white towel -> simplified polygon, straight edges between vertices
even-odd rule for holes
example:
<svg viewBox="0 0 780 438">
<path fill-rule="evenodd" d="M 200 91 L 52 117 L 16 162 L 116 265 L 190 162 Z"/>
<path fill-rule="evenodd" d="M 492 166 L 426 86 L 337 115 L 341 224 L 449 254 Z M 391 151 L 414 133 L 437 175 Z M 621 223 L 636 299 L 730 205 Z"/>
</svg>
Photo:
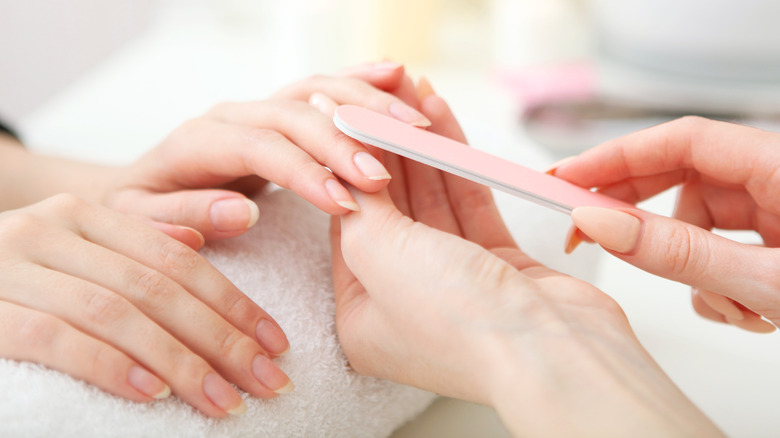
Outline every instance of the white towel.
<svg viewBox="0 0 780 438">
<path fill-rule="evenodd" d="M 241 417 L 218 420 L 208 419 L 174 397 L 149 404 L 133 403 L 110 395 L 61 373 L 33 364 L 0 360 L 0 437 L 81 437 L 90 436 L 115 437 L 384 437 L 425 409 L 435 396 L 424 391 L 358 375 L 349 369 L 335 334 L 328 234 L 328 217 L 287 190 L 278 190 L 257 198 L 261 213 L 259 223 L 244 236 L 211 244 L 201 252 L 243 291 L 274 317 L 286 332 L 291 343 L 291 352 L 276 361 L 297 385 L 294 392 L 269 401 L 246 397 L 248 412 Z M 498 204 L 514 236 L 525 250 L 543 262 L 586 279 L 592 279 L 597 258 L 596 248 L 580 250 L 574 256 L 564 257 L 562 248 L 564 235 L 570 221 L 565 215 L 542 208 L 510 196 L 497 193 Z M 542 167 L 550 159 L 537 149 L 519 148 L 504 144 L 502 155 L 533 167 Z M 493 146 L 503 144 L 492 138 Z"/>
<path fill-rule="evenodd" d="M 278 190 L 257 199 L 262 213 L 258 224 L 244 236 L 211 244 L 201 252 L 243 291 L 274 317 L 286 332 L 291 344 L 291 352 L 276 361 L 295 383 L 296 391 L 267 401 L 245 396 L 248 410 L 243 416 L 218 420 L 205 417 L 175 397 L 147 404 L 135 403 L 110 395 L 61 373 L 32 364 L 0 359 L 0 436 L 7 437 L 142 437 L 384 437 L 427 407 L 436 395 L 416 389 L 359 375 L 350 370 L 338 343 L 335 330 L 327 217 L 287 190 Z"/>
</svg>

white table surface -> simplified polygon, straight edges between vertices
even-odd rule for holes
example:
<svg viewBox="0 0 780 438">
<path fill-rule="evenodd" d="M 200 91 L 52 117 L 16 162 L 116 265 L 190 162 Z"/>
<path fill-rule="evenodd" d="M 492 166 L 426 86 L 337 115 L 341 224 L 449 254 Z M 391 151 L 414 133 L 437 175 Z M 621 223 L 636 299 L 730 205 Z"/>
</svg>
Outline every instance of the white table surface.
<svg viewBox="0 0 780 438">
<path fill-rule="evenodd" d="M 226 100 L 248 100 L 266 97 L 281 85 L 294 80 L 284 68 L 269 62 L 267 41 L 183 21 L 174 25 L 154 27 L 84 78 L 49 101 L 19 126 L 27 141 L 38 150 L 109 163 L 126 163 L 151 147 L 186 118 L 196 116 L 215 103 Z M 640 340 L 682 390 L 731 437 L 780 436 L 780 342 L 779 334 L 758 335 L 703 320 L 692 311 L 687 287 L 649 275 L 607 255 L 600 256 L 595 283 L 623 306 Z M 517 125 L 511 100 L 489 80 L 484 67 L 455 69 L 423 66 L 417 71 L 431 78 L 438 93 L 448 98 L 457 115 L 468 123 L 487 126 L 520 145 L 529 143 Z M 394 436 L 502 437 L 508 435 L 490 409 L 443 398 L 416 420 L 398 431 Z M 647 204 L 646 209 L 669 213 L 674 197 L 669 194 Z M 555 245 L 562 245 L 562 236 L 555 237 Z"/>
</svg>

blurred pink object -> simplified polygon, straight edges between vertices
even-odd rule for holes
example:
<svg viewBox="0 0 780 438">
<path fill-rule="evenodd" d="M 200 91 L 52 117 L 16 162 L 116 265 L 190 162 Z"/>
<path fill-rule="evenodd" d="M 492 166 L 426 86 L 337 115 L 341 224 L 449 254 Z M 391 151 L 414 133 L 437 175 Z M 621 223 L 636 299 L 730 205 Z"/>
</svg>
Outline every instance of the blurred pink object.
<svg viewBox="0 0 780 438">
<path fill-rule="evenodd" d="M 572 63 L 531 67 L 516 71 L 511 70 L 498 71 L 495 76 L 499 83 L 510 90 L 515 95 L 526 110 L 548 103 L 566 101 L 583 101 L 592 98 L 597 92 L 597 72 L 595 66 L 586 62 Z"/>
</svg>

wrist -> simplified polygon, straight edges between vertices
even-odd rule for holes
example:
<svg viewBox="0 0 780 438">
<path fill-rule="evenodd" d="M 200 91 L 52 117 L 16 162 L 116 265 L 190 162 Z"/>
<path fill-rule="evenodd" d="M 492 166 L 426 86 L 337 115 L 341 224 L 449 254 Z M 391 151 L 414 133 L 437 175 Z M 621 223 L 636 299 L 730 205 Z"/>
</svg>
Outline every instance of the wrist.
<svg viewBox="0 0 780 438">
<path fill-rule="evenodd" d="M 484 347 L 492 367 L 488 375 L 493 376 L 486 389 L 487 398 L 513 433 L 534 436 L 682 436 L 719 436 L 720 432 L 684 395 L 663 372 L 638 342 L 626 323 L 624 331 L 616 330 L 605 332 L 588 330 L 576 324 L 568 325 L 568 318 L 552 324 L 552 331 L 545 328 L 523 333 L 503 333 Z"/>
</svg>

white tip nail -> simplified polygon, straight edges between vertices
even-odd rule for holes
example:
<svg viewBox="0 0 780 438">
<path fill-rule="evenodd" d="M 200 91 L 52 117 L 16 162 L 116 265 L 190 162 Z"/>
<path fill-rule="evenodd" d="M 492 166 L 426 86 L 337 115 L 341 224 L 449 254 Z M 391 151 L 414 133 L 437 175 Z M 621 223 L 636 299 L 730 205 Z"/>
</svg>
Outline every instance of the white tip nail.
<svg viewBox="0 0 780 438">
<path fill-rule="evenodd" d="M 284 386 L 283 387 L 273 391 L 276 393 L 281 395 L 289 393 L 293 391 L 294 391 L 295 387 L 292 381 L 288 381 L 288 383 Z"/>
<path fill-rule="evenodd" d="M 353 202 L 345 201 L 338 201 L 337 203 L 338 205 L 348 209 L 355 212 L 360 211 L 360 209 L 357 203 Z"/>
<path fill-rule="evenodd" d="M 259 207 L 252 201 L 248 199 L 244 199 L 249 207 L 250 211 L 250 216 L 247 228 L 251 227 L 258 221 L 260 212 L 259 211 Z"/>
<path fill-rule="evenodd" d="M 247 411 L 247 407 L 243 400 L 242 401 L 242 402 L 236 407 L 227 411 L 230 415 L 237 416 L 239 416 L 243 414 Z"/>
<path fill-rule="evenodd" d="M 164 389 L 162 390 L 158 393 L 154 395 L 153 396 L 154 399 L 164 399 L 170 396 L 171 395 L 171 391 L 169 385 L 165 385 Z"/>
</svg>

